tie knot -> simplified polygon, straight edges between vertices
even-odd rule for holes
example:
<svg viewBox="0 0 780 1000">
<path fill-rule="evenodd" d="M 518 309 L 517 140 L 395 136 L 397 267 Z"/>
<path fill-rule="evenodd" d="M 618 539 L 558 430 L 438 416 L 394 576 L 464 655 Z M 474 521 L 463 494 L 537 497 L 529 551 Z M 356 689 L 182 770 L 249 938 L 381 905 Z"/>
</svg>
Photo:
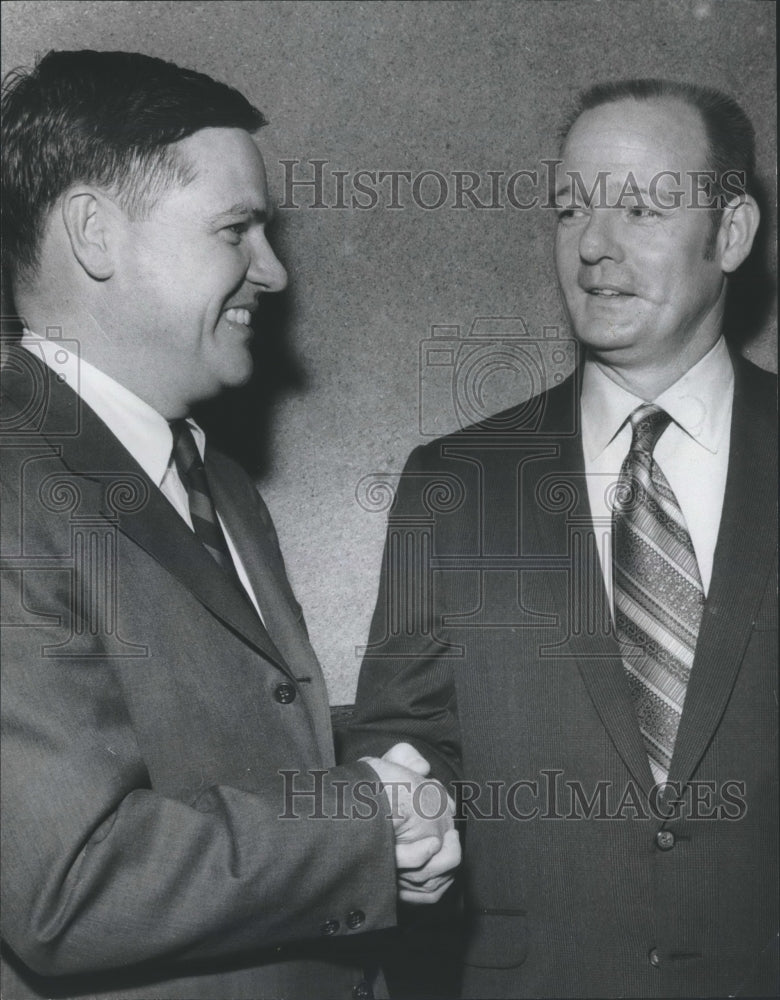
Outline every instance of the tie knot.
<svg viewBox="0 0 780 1000">
<path fill-rule="evenodd" d="M 655 446 L 661 435 L 671 421 L 670 415 L 661 408 L 653 404 L 644 404 L 635 409 L 630 416 L 632 431 L 631 451 L 651 457 Z"/>
<path fill-rule="evenodd" d="M 173 436 L 173 444 L 172 453 L 177 471 L 181 479 L 185 481 L 191 470 L 202 466 L 202 462 L 193 433 L 186 420 L 182 418 L 168 422 Z"/>
</svg>

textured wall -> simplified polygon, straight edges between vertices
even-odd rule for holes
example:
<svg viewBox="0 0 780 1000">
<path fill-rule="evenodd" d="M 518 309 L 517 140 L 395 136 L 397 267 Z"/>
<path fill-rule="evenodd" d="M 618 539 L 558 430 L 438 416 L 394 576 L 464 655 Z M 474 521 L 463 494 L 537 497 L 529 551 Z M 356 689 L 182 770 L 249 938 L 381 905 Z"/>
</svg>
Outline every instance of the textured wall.
<svg viewBox="0 0 780 1000">
<path fill-rule="evenodd" d="M 256 384 L 233 402 L 229 418 L 244 427 L 240 450 L 256 457 L 290 571 L 336 703 L 351 700 L 376 589 L 385 514 L 366 510 L 356 498 L 357 483 L 370 472 L 397 472 L 424 431 L 456 427 L 447 368 L 429 369 L 419 410 L 419 349 L 434 324 L 459 325 L 464 334 L 476 316 L 523 317 L 531 338 L 565 324 L 551 272 L 551 213 L 516 209 L 506 199 L 506 180 L 515 170 L 538 168 L 541 159 L 555 155 L 561 114 L 575 90 L 605 76 L 660 75 L 721 86 L 739 98 L 758 125 L 760 170 L 770 184 L 775 163 L 775 5 L 747 0 L 689 0 L 430 3 L 98 2 L 9 2 L 3 4 L 2 69 L 27 63 L 48 48 L 136 49 L 201 69 L 242 89 L 272 120 L 262 140 L 276 202 L 285 200 L 283 159 L 300 159 L 297 176 L 312 176 L 314 159 L 324 160 L 324 209 L 311 209 L 312 189 L 294 188 L 292 199 L 302 207 L 279 210 L 273 238 L 291 274 L 290 288 L 261 324 Z M 391 207 L 390 179 L 375 182 L 379 202 L 371 209 L 336 208 L 336 171 L 346 171 L 343 200 L 349 206 L 357 171 L 410 171 L 419 188 L 400 178 L 396 209 Z M 752 296 L 745 352 L 764 367 L 774 367 L 774 315 L 758 294 Z M 500 172 L 497 209 L 456 208 L 455 171 L 476 171 L 481 202 L 491 202 L 489 171 Z M 485 382 L 485 408 L 495 410 L 528 393 L 530 381 L 498 373 Z M 436 201 L 444 182 L 447 200 L 438 210 L 419 207 Z M 771 219 L 765 243 L 775 246 Z"/>
</svg>

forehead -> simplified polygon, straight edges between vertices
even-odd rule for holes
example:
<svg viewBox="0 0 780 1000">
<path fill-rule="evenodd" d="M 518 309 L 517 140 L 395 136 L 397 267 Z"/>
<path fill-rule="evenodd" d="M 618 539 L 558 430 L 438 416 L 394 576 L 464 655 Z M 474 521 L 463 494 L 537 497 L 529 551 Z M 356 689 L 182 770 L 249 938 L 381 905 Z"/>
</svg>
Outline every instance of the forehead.
<svg viewBox="0 0 780 1000">
<path fill-rule="evenodd" d="M 663 99 L 643 101 L 627 99 L 596 107 L 584 112 L 575 122 L 564 143 L 562 157 L 566 167 L 579 169 L 584 173 L 608 170 L 624 176 L 629 170 L 637 175 L 670 170 L 683 172 L 707 169 L 708 144 L 703 121 L 697 109 L 679 100 Z"/>
<path fill-rule="evenodd" d="M 175 144 L 178 154 L 189 169 L 192 179 L 187 185 L 173 189 L 171 196 L 174 201 L 195 203 L 206 212 L 226 211 L 230 206 L 242 204 L 253 211 L 266 211 L 268 199 L 265 166 L 254 137 L 243 129 L 209 128 L 199 131 Z"/>
</svg>

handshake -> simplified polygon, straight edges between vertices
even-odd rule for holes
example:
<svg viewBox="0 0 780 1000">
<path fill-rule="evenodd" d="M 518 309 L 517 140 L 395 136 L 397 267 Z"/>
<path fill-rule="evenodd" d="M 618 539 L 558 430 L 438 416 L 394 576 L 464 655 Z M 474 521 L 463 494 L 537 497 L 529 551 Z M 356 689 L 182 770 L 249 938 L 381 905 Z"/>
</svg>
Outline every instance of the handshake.
<svg viewBox="0 0 780 1000">
<path fill-rule="evenodd" d="M 395 856 L 400 901 L 411 903 L 433 903 L 438 901 L 453 882 L 454 872 L 461 860 L 460 840 L 454 826 L 455 803 L 441 784 L 433 779 L 425 780 L 431 765 L 408 743 L 397 743 L 380 758 L 363 758 L 376 772 L 390 800 L 395 839 Z"/>
</svg>

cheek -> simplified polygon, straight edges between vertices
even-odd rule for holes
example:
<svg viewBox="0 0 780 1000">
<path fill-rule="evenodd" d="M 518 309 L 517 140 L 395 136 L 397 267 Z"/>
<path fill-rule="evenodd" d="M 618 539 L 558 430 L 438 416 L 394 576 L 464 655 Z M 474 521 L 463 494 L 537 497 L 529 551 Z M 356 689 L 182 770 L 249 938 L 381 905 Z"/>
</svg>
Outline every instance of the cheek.
<svg viewBox="0 0 780 1000">
<path fill-rule="evenodd" d="M 208 265 L 216 272 L 224 273 L 229 272 L 244 272 L 248 269 L 250 258 L 250 252 L 244 239 L 237 244 L 221 238 L 217 237 L 210 247 L 207 256 Z"/>
<path fill-rule="evenodd" d="M 230 246 L 226 246 L 220 253 L 212 255 L 205 265 L 202 287 L 205 294 L 209 289 L 215 308 L 222 308 L 226 300 L 236 293 L 245 281 L 249 266 L 247 256 L 241 249 Z"/>
<path fill-rule="evenodd" d="M 557 277 L 559 282 L 564 289 L 570 288 L 576 281 L 579 259 L 577 248 L 577 241 L 570 233 L 556 236 L 554 254 Z"/>
<path fill-rule="evenodd" d="M 662 247 L 656 244 L 652 245 L 637 243 L 634 247 L 630 259 L 631 272 L 641 299 L 661 306 L 670 299 L 670 292 L 678 283 L 683 269 L 673 247 Z"/>
</svg>

